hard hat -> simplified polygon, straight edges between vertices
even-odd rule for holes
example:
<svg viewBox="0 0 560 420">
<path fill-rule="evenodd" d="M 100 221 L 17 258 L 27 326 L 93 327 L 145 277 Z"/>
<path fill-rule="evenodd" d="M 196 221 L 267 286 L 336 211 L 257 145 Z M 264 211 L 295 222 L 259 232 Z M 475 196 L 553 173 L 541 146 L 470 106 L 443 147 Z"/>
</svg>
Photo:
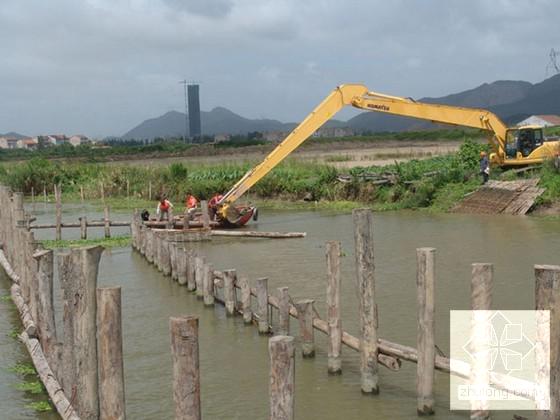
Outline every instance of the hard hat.
<svg viewBox="0 0 560 420">
<path fill-rule="evenodd" d="M 486 156 L 486 152 L 485 151 L 481 151 L 480 154 L 481 157 Z"/>
</svg>

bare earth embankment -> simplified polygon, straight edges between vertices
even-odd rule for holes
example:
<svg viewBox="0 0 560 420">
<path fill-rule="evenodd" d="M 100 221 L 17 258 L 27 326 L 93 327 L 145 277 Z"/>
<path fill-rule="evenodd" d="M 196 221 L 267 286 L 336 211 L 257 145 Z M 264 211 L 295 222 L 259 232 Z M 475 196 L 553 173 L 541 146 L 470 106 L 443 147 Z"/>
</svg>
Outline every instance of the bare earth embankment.
<svg viewBox="0 0 560 420">
<path fill-rule="evenodd" d="M 375 165 L 379 166 L 415 159 L 419 159 L 448 154 L 455 152 L 459 149 L 460 141 L 436 141 L 416 140 L 410 141 L 382 140 L 374 142 L 336 142 L 325 144 L 312 144 L 294 151 L 289 158 L 304 161 L 310 161 L 329 164 L 341 169 L 359 166 L 365 167 Z M 207 155 L 187 156 L 129 156 L 124 160 L 115 160 L 114 163 L 136 165 L 165 165 L 175 162 L 203 164 L 211 164 L 233 162 L 257 162 L 261 160 L 273 149 L 275 145 L 255 146 L 240 148 L 223 149 L 223 153 Z"/>
</svg>

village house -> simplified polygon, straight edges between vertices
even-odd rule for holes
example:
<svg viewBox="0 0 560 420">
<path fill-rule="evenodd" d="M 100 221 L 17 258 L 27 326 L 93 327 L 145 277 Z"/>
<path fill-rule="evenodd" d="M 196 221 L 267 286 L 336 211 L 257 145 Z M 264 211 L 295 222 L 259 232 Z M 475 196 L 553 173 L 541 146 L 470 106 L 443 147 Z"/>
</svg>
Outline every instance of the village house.
<svg viewBox="0 0 560 420">
<path fill-rule="evenodd" d="M 27 138 L 19 139 L 17 142 L 17 148 L 20 148 L 30 150 L 36 150 L 38 147 L 38 139 L 39 138 L 36 137 L 32 138 Z"/>
<path fill-rule="evenodd" d="M 270 131 L 266 132 L 263 132 L 263 138 L 267 141 L 275 142 L 279 142 L 283 140 L 288 134 L 287 132 L 281 131 Z"/>
<path fill-rule="evenodd" d="M 314 133 L 314 137 L 336 138 L 352 136 L 355 135 L 354 130 L 348 127 L 321 127 Z"/>
<path fill-rule="evenodd" d="M 519 122 L 516 126 L 533 125 L 539 126 L 541 127 L 560 126 L 560 116 L 556 115 L 533 115 Z"/>
<path fill-rule="evenodd" d="M 16 149 L 18 140 L 17 138 L 1 137 L 0 138 L 0 148 L 3 149 Z"/>
<path fill-rule="evenodd" d="M 85 135 L 77 134 L 78 135 L 74 135 L 69 138 L 69 143 L 74 146 L 77 146 L 87 144 L 91 144 L 91 140 L 86 136 Z"/>
</svg>

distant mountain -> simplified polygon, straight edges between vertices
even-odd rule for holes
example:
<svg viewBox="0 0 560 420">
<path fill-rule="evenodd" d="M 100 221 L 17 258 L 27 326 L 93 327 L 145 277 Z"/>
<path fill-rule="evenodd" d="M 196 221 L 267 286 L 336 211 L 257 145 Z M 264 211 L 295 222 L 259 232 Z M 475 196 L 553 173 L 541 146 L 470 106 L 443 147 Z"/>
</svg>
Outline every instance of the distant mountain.
<svg viewBox="0 0 560 420">
<path fill-rule="evenodd" d="M 531 115 L 551 114 L 560 115 L 560 73 L 539 83 L 532 85 L 525 96 L 509 103 L 501 104 L 491 107 L 491 110 L 501 117 L 508 123 L 515 123 L 520 121 Z"/>
<path fill-rule="evenodd" d="M 201 116 L 202 131 L 204 135 L 227 134 L 245 134 L 256 131 L 290 131 L 298 124 L 294 123 L 283 123 L 279 121 L 270 119 L 247 119 L 223 107 L 217 107 L 208 112 L 202 111 Z M 171 111 L 159 117 L 146 120 L 126 133 L 121 137 L 123 140 L 134 139 L 152 139 L 158 137 L 168 138 L 171 137 L 183 137 L 185 128 L 185 114 L 177 111 Z M 346 123 L 336 120 L 330 120 L 326 126 L 345 126 Z"/>
<path fill-rule="evenodd" d="M 496 81 L 492 83 L 485 83 L 475 88 L 441 97 L 427 97 L 417 100 L 420 102 L 446 104 L 455 106 L 474 107 L 488 109 L 494 112 L 510 125 L 534 114 L 560 114 L 560 74 L 535 84 L 523 81 Z M 210 111 L 201 113 L 202 127 L 203 134 L 244 134 L 254 131 L 290 131 L 298 124 L 294 123 L 284 123 L 271 119 L 247 119 L 223 107 L 217 107 Z M 331 120 L 324 126 L 349 127 L 358 132 L 368 131 L 377 132 L 389 131 L 393 132 L 434 128 L 438 126 L 426 121 L 412 118 L 389 115 L 375 112 L 364 112 L 346 121 Z M 157 118 L 147 120 L 123 135 L 122 139 L 149 139 L 157 137 L 180 137 L 184 134 L 185 113 L 171 111 Z"/>
<path fill-rule="evenodd" d="M 19 139 L 28 138 L 29 136 L 24 135 L 14 132 L 7 132 L 9 133 L 1 134 L 0 133 L 0 137 L 10 138 L 14 138 Z"/>
</svg>

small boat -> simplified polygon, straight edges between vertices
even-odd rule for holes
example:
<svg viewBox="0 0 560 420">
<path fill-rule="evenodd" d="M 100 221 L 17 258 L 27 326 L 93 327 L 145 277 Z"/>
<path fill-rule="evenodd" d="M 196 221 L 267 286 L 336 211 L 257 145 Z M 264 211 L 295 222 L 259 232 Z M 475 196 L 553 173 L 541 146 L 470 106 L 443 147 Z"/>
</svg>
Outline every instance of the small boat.
<svg viewBox="0 0 560 420">
<path fill-rule="evenodd" d="M 252 218 L 255 222 L 258 218 L 258 210 L 256 206 L 241 205 L 230 207 L 227 212 L 227 217 L 220 217 L 219 213 L 209 212 L 211 228 L 239 228 L 245 226 Z M 192 213 L 190 217 L 189 224 L 190 228 L 198 228 L 203 227 L 203 220 L 202 213 L 199 208 L 198 210 Z M 149 219 L 144 222 L 147 226 L 158 228 L 163 228 L 169 225 L 166 220 L 159 220 L 155 218 L 149 218 L 149 212 L 147 216 Z M 184 224 L 184 215 L 177 215 L 173 217 L 173 227 L 176 228 L 182 229 Z"/>
</svg>

